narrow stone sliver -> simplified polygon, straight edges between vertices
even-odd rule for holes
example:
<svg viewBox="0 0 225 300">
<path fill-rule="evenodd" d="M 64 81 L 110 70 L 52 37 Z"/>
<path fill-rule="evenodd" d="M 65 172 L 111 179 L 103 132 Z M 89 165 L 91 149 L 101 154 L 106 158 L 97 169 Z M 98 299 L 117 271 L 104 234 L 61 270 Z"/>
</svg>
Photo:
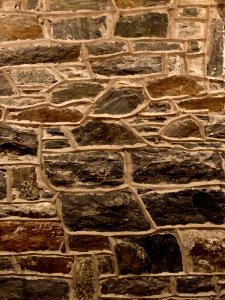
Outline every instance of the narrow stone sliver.
<svg viewBox="0 0 225 300">
<path fill-rule="evenodd" d="M 225 101 L 225 0 L 0 0 L 0 261 L 0 300 L 114 300 L 119 299 L 198 300 L 225 300 L 225 294 Z"/>
</svg>

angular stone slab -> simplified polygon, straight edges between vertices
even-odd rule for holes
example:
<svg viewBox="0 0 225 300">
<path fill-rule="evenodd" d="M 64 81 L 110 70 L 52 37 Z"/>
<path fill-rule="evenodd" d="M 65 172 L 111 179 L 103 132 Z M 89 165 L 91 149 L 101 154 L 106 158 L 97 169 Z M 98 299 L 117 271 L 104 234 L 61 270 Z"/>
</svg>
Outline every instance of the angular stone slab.
<svg viewBox="0 0 225 300">
<path fill-rule="evenodd" d="M 145 74 L 160 73 L 162 70 L 162 56 L 140 56 L 122 55 L 124 56 L 105 58 L 107 59 L 92 59 L 90 60 L 93 70 L 97 74 L 107 76 L 119 76 L 138 75 Z"/>
<path fill-rule="evenodd" d="M 44 156 L 44 170 L 46 175 L 50 181 L 54 186 L 63 188 L 82 187 L 90 188 L 97 187 L 114 187 L 124 183 L 123 172 L 124 164 L 123 159 L 120 153 L 113 152 L 99 151 L 90 151 L 86 152 L 80 153 L 75 153 L 61 154 L 50 156 Z"/>
<path fill-rule="evenodd" d="M 111 54 L 125 51 L 125 43 L 123 42 L 116 41 L 114 42 L 103 42 L 99 43 L 87 44 L 86 46 L 90 55 L 98 56 L 99 55 Z"/>
<path fill-rule="evenodd" d="M 0 96 L 9 96 L 13 94 L 13 90 L 11 85 L 4 75 L 0 73 Z"/>
<path fill-rule="evenodd" d="M 131 237 L 116 239 L 115 251 L 117 258 L 120 275 L 135 274 L 140 274 L 153 273 L 153 274 L 166 272 L 175 273 L 179 272 L 183 270 L 182 263 L 181 252 L 177 241 L 174 235 L 167 233 L 163 234 L 156 234 L 149 236 L 135 237 Z"/>
<path fill-rule="evenodd" d="M 222 154 L 218 152 L 207 151 L 205 152 L 201 151 L 189 152 L 181 150 L 180 151 L 171 149 L 159 148 L 149 148 L 143 150 L 133 151 L 131 153 L 133 164 L 133 180 L 138 183 L 159 184 L 159 183 L 176 184 L 187 184 L 191 182 L 203 181 L 218 180 L 224 181 L 225 177 L 224 168 L 223 170 Z"/>
<path fill-rule="evenodd" d="M 181 276 L 183 277 L 178 277 L 176 278 L 177 282 L 177 292 L 180 293 L 197 293 L 215 292 L 215 288 L 212 279 L 212 277 L 208 276 Z"/>
<path fill-rule="evenodd" d="M 171 0 L 115 0 L 115 2 L 118 8 L 123 8 L 123 9 L 139 7 L 140 6 L 148 7 L 160 5 L 169 4 Z"/>
<path fill-rule="evenodd" d="M 108 91 L 102 98 L 97 101 L 94 109 L 94 113 L 97 114 L 108 114 L 113 115 L 128 114 L 130 113 L 143 103 L 145 96 L 143 90 L 140 88 L 131 88 L 127 86 L 127 87 L 118 88 L 118 89 L 115 88 Z"/>
<path fill-rule="evenodd" d="M 110 250 L 110 246 L 108 237 L 107 236 L 95 235 L 76 235 L 78 236 L 73 235 L 69 235 L 68 238 L 69 247 L 71 251 L 85 252 L 99 250 Z"/>
<path fill-rule="evenodd" d="M 3 49 L 0 50 L 0 67 L 5 66 L 17 65 L 26 64 L 49 63 L 60 63 L 72 61 L 77 60 L 80 54 L 80 45 L 74 44 L 76 45 L 59 45 L 49 46 L 41 44 L 37 46 L 31 46 L 15 48 Z"/>
<path fill-rule="evenodd" d="M 118 145 L 130 145 L 135 144 L 139 142 L 140 144 L 141 139 L 135 135 L 130 130 L 116 122 L 111 123 L 109 122 L 104 122 L 100 120 L 94 120 L 90 121 L 84 125 L 77 127 L 71 131 L 76 141 L 80 146 L 104 145 L 111 145 L 109 146 Z"/>
<path fill-rule="evenodd" d="M 187 257 L 188 264 L 191 271 L 198 272 L 208 273 L 217 272 L 224 272 L 225 268 L 225 231 L 221 229 L 209 230 L 211 229 L 205 230 L 196 230 L 192 229 L 194 230 L 189 230 L 181 231 L 182 241 Z"/>
<path fill-rule="evenodd" d="M 111 294 L 128 296 L 147 296 L 158 295 L 166 293 L 170 293 L 171 289 L 170 284 L 170 277 L 127 277 L 125 278 L 109 278 L 101 281 L 101 290 L 103 295 Z M 116 298 L 108 298 L 112 300 Z"/>
<path fill-rule="evenodd" d="M 103 37 L 103 27 L 105 32 L 106 30 L 106 16 L 102 16 L 98 18 L 91 18 L 87 17 L 83 18 L 65 19 L 60 21 L 55 21 L 53 24 L 53 37 L 57 39 L 61 39 L 65 40 L 70 39 L 78 40 L 82 40 L 97 39 Z"/>
<path fill-rule="evenodd" d="M 98 231 L 102 232 L 123 231 L 142 231 L 150 229 L 150 225 L 146 219 L 141 208 L 129 192 L 122 191 L 120 192 L 113 192 L 105 194 L 98 194 L 94 193 L 90 194 L 82 194 L 62 193 L 60 197 L 62 205 L 63 220 L 70 230 L 75 231 Z"/>
<path fill-rule="evenodd" d="M 110 4 L 109 0 L 75 0 L 77 1 L 71 0 L 63 0 L 65 1 L 57 0 L 51 0 L 50 10 L 55 11 L 68 11 L 87 10 L 103 10 L 111 7 L 108 5 Z"/>
<path fill-rule="evenodd" d="M 152 192 L 151 190 L 141 189 L 140 192 L 141 197 L 147 209 L 156 223 L 161 226 L 167 225 L 188 224 L 203 224 L 207 222 L 219 225 L 224 224 L 225 220 L 225 194 L 223 190 L 219 189 L 200 189 L 195 188 L 172 192 Z"/>
<path fill-rule="evenodd" d="M 224 110 L 225 102 L 225 96 L 213 97 L 208 96 L 208 97 L 199 98 L 195 99 L 192 99 L 181 101 L 178 102 L 178 106 L 182 109 L 189 110 L 202 110 L 207 109 L 211 112 L 219 112 Z"/>
<path fill-rule="evenodd" d="M 139 37 L 167 37 L 168 16 L 166 13 L 162 13 L 150 12 L 149 13 L 138 15 L 124 16 L 120 16 L 120 18 L 117 24 L 115 35 L 116 35 L 129 38 L 132 37 L 136 38 Z M 145 25 L 148 24 L 147 26 Z"/>
</svg>

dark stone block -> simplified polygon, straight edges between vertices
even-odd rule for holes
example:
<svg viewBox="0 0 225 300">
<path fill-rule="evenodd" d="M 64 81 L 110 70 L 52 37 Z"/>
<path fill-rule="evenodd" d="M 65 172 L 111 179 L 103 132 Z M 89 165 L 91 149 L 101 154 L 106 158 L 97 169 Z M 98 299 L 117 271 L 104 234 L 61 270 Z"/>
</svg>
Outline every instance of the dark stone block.
<svg viewBox="0 0 225 300">
<path fill-rule="evenodd" d="M 222 163 L 222 154 L 218 152 L 204 151 L 206 152 L 200 151 L 191 152 L 160 148 L 157 149 L 153 148 L 149 148 L 144 150 L 132 151 L 133 171 L 133 178 L 135 182 L 140 183 L 158 184 L 159 183 L 175 183 L 184 184 L 192 182 L 201 181 L 219 180 L 224 181 L 225 175 Z"/>
<path fill-rule="evenodd" d="M 11 257 L 2 257 L 1 255 L 0 260 L 0 271 L 13 271 L 13 268 L 12 261 Z"/>
<path fill-rule="evenodd" d="M 134 133 L 118 123 L 115 122 L 111 123 L 107 122 L 107 123 L 100 120 L 94 120 L 90 121 L 84 125 L 77 127 L 71 131 L 76 141 L 80 146 L 104 145 L 126 145 L 135 144 L 142 141 Z"/>
<path fill-rule="evenodd" d="M 109 278 L 105 280 L 101 281 L 101 288 L 102 294 L 108 294 L 138 296 L 145 296 L 159 295 L 165 293 L 170 293 L 170 278 L 168 277 L 128 277 L 124 278 Z"/>
<path fill-rule="evenodd" d="M 77 60 L 80 54 L 80 45 L 60 45 L 48 46 L 44 45 L 34 46 L 29 46 L 25 48 L 21 47 L 20 48 L 6 49 L 0 49 L 0 67 L 4 66 L 15 65 L 27 64 L 46 63 L 60 63 L 72 61 Z"/>
<path fill-rule="evenodd" d="M 79 100 L 83 98 L 91 98 L 91 100 L 95 100 L 94 99 L 104 88 L 101 84 L 95 83 L 84 82 L 82 83 L 75 83 L 67 84 L 57 85 L 57 89 L 53 90 L 52 97 L 52 101 L 57 104 L 72 100 Z"/>
<path fill-rule="evenodd" d="M 106 30 L 106 17 L 102 16 L 98 18 L 91 18 L 87 17 L 83 18 L 65 19 L 60 21 L 55 21 L 53 24 L 53 34 L 54 38 L 59 39 L 67 40 L 68 39 L 82 40 L 97 39 L 102 37 L 102 29 Z"/>
<path fill-rule="evenodd" d="M 211 138 L 221 139 L 225 139 L 225 121 L 223 122 L 219 122 L 212 125 L 209 125 L 205 127 L 206 133 L 207 136 Z M 224 97 L 224 101 L 225 103 L 225 99 Z"/>
<path fill-rule="evenodd" d="M 70 250 L 73 251 L 85 252 L 99 250 L 110 250 L 109 240 L 107 236 L 89 235 L 79 235 L 75 236 L 73 235 L 69 235 L 68 240 Z"/>
<path fill-rule="evenodd" d="M 157 234 L 150 236 L 125 238 L 117 239 L 116 242 L 115 250 L 118 262 L 119 272 L 121 275 L 132 274 L 159 273 L 166 272 L 174 273 L 182 271 L 182 261 L 180 249 L 176 239 L 174 235 L 170 234 Z"/>
<path fill-rule="evenodd" d="M 167 35 L 168 19 L 168 14 L 164 13 L 149 12 L 149 13 L 139 15 L 121 16 L 117 24 L 116 30 L 115 34 L 124 37 L 166 37 Z M 145 25 L 148 24 L 148 26 Z"/>
<path fill-rule="evenodd" d="M 109 193 L 105 194 L 83 194 L 81 195 L 65 193 L 61 193 L 62 210 L 64 222 L 68 226 L 70 230 L 77 231 L 139 231 L 148 230 L 150 227 L 144 215 L 142 210 L 134 199 L 131 193 L 125 192 L 117 192 Z"/>
<path fill-rule="evenodd" d="M 59 0 L 52 0 L 51 3 L 50 10 L 57 11 L 68 11 L 87 10 L 103 10 L 108 8 L 109 6 L 109 0 L 75 0 L 77 1 L 71 0 L 67 0 L 66 2 Z"/>
<path fill-rule="evenodd" d="M 143 74 L 160 73 L 162 70 L 162 56 L 138 56 L 124 55 L 117 57 L 110 57 L 102 59 L 91 59 L 90 61 L 94 72 L 100 75 L 111 76 L 121 76 L 138 75 Z"/>
<path fill-rule="evenodd" d="M 2 200 L 7 197 L 7 183 L 6 174 L 6 170 L 2 170 L 4 169 L 0 170 L 0 200 Z"/>
<path fill-rule="evenodd" d="M 179 101 L 178 105 L 181 109 L 190 110 L 196 110 L 207 109 L 211 112 L 219 112 L 224 110 L 225 100 L 225 96 L 213 97 L 208 96 L 208 97 L 199 98 L 190 100 Z"/>
<path fill-rule="evenodd" d="M 224 223 L 225 209 L 225 193 L 221 190 L 199 189 L 189 189 L 181 191 L 173 192 L 158 193 L 145 190 L 140 190 L 142 199 L 147 209 L 153 218 L 156 223 L 161 226 L 168 225 L 186 224 L 193 223 L 203 224 L 207 222 L 210 222 L 214 224 L 220 225 Z"/>
<path fill-rule="evenodd" d="M 0 96 L 9 96 L 13 94 L 13 90 L 12 87 L 7 79 L 1 74 L 0 75 Z M 0 59 L 1 61 L 1 57 Z"/>
<path fill-rule="evenodd" d="M 69 188 L 70 187 L 87 187 L 91 188 L 99 186 L 100 187 L 114 187 L 124 183 L 123 172 L 124 164 L 123 159 L 120 153 L 113 152 L 99 151 L 87 151 L 89 152 L 77 153 L 60 154 L 52 156 L 44 156 L 44 169 L 47 176 L 53 185 L 57 187 Z"/>
<path fill-rule="evenodd" d="M 44 144 L 44 149 L 61 149 L 65 148 L 70 147 L 70 145 L 67 140 L 57 140 L 55 141 L 46 141 Z"/>
<path fill-rule="evenodd" d="M 114 264 L 113 257 L 109 255 L 99 255 L 97 256 L 98 270 L 98 275 L 110 274 L 114 274 L 115 273 L 115 269 Z"/>
<path fill-rule="evenodd" d="M 187 276 L 183 277 L 178 277 L 177 280 L 177 292 L 180 293 L 191 293 L 210 292 L 215 291 L 215 288 L 212 282 L 212 277 L 208 276 Z"/>
<path fill-rule="evenodd" d="M 94 113 L 97 114 L 109 114 L 113 115 L 126 114 L 130 113 L 134 110 L 140 105 L 144 102 L 145 96 L 143 90 L 140 88 L 121 87 L 123 88 L 113 89 L 107 92 L 102 98 L 97 101 L 95 106 Z"/>
<path fill-rule="evenodd" d="M 101 42 L 103 43 L 94 44 L 90 44 L 86 45 L 87 48 L 90 55 L 98 56 L 99 55 L 111 54 L 120 52 L 124 52 L 125 43 L 123 42 Z"/>
<path fill-rule="evenodd" d="M 170 3 L 170 0 L 127 0 L 115 0 L 116 5 L 120 8 L 125 8 L 123 9 L 129 8 L 133 8 L 141 6 L 148 7 L 160 5 L 165 5 Z"/>
<path fill-rule="evenodd" d="M 67 282 L 63 280 L 57 279 L 42 279 L 34 280 L 26 279 L 15 277 L 16 278 L 2 276 L 0 279 L 0 299 L 3 300 L 10 300 L 8 299 L 17 300 L 59 300 L 69 300 L 68 292 L 69 294 L 69 286 Z"/>
<path fill-rule="evenodd" d="M 19 256 L 17 257 L 17 261 L 21 269 L 21 270 L 26 271 L 38 272 L 43 273 L 60 273 L 67 274 L 71 272 L 71 270 L 73 262 L 73 257 L 71 256 L 40 256 L 30 255 L 28 256 Z"/>
<path fill-rule="evenodd" d="M 135 47 L 134 45 L 135 51 L 167 51 L 182 50 L 181 46 L 179 43 L 171 42 L 156 41 L 152 42 L 146 42 L 140 41 L 142 42 L 135 42 Z"/>
</svg>

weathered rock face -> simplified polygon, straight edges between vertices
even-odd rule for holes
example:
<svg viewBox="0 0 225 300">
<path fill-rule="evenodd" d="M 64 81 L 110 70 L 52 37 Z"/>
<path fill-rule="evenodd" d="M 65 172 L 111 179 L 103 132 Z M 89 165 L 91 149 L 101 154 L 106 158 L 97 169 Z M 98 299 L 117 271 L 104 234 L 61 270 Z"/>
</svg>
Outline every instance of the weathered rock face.
<svg viewBox="0 0 225 300">
<path fill-rule="evenodd" d="M 169 300 L 225 300 L 225 118 L 225 44 L 224 40 L 225 0 L 0 0 L 0 300 L 142 300 L 146 299 Z"/>
</svg>

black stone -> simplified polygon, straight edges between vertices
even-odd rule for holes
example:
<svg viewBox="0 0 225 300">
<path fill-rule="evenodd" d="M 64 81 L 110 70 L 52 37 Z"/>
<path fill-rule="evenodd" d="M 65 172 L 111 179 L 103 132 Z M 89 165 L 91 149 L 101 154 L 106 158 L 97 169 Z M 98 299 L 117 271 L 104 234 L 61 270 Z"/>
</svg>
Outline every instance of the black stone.
<svg viewBox="0 0 225 300">
<path fill-rule="evenodd" d="M 176 150 L 161 148 L 153 149 L 155 148 L 149 148 L 144 150 L 132 151 L 133 171 L 133 178 L 136 183 L 148 183 L 152 184 L 165 183 L 175 183 L 184 184 L 197 181 L 224 180 L 225 176 L 224 170 L 222 164 L 222 154 L 218 152 L 204 151 L 206 152 L 201 151 L 189 152 L 181 150 L 180 151 Z"/>
<path fill-rule="evenodd" d="M 119 52 L 123 52 L 124 51 L 125 43 L 123 42 L 102 42 L 104 43 L 92 44 L 86 45 L 87 49 L 88 47 L 89 54 L 97 56 L 100 55 L 111 54 Z"/>
<path fill-rule="evenodd" d="M 68 294 L 69 290 L 69 286 L 67 282 L 62 280 L 56 279 L 58 280 L 52 279 L 44 279 L 32 280 L 20 278 L 16 277 L 17 278 L 10 278 L 3 275 L 0 279 L 0 300 L 10 300 L 8 299 L 16 300 L 41 300 L 39 299 L 46 300 L 68 300 L 69 298 Z"/>
<path fill-rule="evenodd" d="M 150 227 L 144 215 L 142 210 L 133 198 L 131 193 L 125 192 L 117 192 L 109 193 L 105 194 L 82 194 L 62 193 L 60 197 L 62 204 L 62 210 L 64 222 L 68 226 L 70 230 L 77 231 L 99 231 L 103 232 L 112 231 L 142 231 L 150 229 Z"/>
<path fill-rule="evenodd" d="M 170 293 L 170 278 L 168 277 L 128 277 L 124 278 L 109 278 L 105 280 L 101 281 L 101 288 L 102 294 L 108 294 L 138 296 L 147 296 L 158 295 L 162 293 Z"/>
<path fill-rule="evenodd" d="M 124 164 L 123 159 L 120 153 L 101 151 L 89 151 L 84 153 L 62 154 L 51 156 L 44 156 L 44 168 L 45 172 L 52 184 L 58 187 L 61 186 L 65 188 L 78 186 L 83 187 L 88 187 L 92 188 L 97 186 L 104 187 L 117 186 L 124 183 L 123 174 L 123 166 Z"/>
<path fill-rule="evenodd" d="M 46 141 L 44 145 L 44 148 L 47 149 L 62 149 L 68 147 L 70 147 L 70 145 L 67 140 L 58 140 L 54 141 Z"/>
<path fill-rule="evenodd" d="M 168 16 L 166 13 L 162 13 L 150 12 L 150 13 L 139 15 L 121 16 L 117 24 L 116 30 L 115 34 L 124 37 L 167 37 Z"/>
<path fill-rule="evenodd" d="M 101 84 L 95 83 L 89 83 L 83 82 L 85 83 L 78 83 L 66 84 L 58 85 L 56 90 L 53 90 L 52 97 L 52 101 L 57 104 L 72 100 L 79 100 L 83 98 L 93 98 L 90 100 L 93 100 L 104 88 Z"/>
<path fill-rule="evenodd" d="M 140 190 L 141 197 L 147 209 L 156 223 L 161 226 L 166 225 L 171 225 L 195 223 L 202 224 L 208 222 L 219 225 L 225 223 L 225 193 L 221 190 L 199 189 L 188 189 L 183 191 L 173 192 L 158 193 L 145 190 Z"/>
<path fill-rule="evenodd" d="M 15 65 L 25 64 L 48 63 L 60 63 L 72 61 L 77 60 L 80 54 L 80 45 L 63 45 L 47 46 L 43 45 L 35 46 L 29 46 L 25 48 L 22 47 L 18 48 L 0 50 L 0 67 L 4 66 Z"/>
<path fill-rule="evenodd" d="M 180 293 L 195 293 L 206 292 L 215 291 L 214 285 L 213 285 L 212 281 L 212 277 L 208 276 L 186 276 L 184 277 L 178 277 L 177 280 L 177 292 Z"/>
<path fill-rule="evenodd" d="M 118 262 L 119 272 L 121 275 L 132 274 L 158 273 L 167 272 L 174 273 L 182 271 L 182 261 L 180 249 L 176 239 L 172 234 L 156 234 L 151 236 L 137 237 L 123 238 L 116 240 L 115 250 Z"/>
<path fill-rule="evenodd" d="M 96 103 L 94 111 L 95 114 L 112 114 L 110 115 L 126 114 L 130 113 L 134 110 L 141 104 L 143 103 L 145 97 L 142 89 L 140 88 L 134 88 L 125 87 L 117 89 L 113 89 L 109 91 L 99 100 Z"/>
<path fill-rule="evenodd" d="M 125 127 L 115 122 L 111 123 L 107 123 L 99 120 L 95 120 L 87 123 L 72 130 L 72 134 L 73 134 L 76 141 L 80 146 L 105 145 L 120 145 L 133 144 L 141 142 L 140 138 L 135 135 L 129 130 Z"/>
<path fill-rule="evenodd" d="M 124 55 L 117 57 L 110 57 L 102 59 L 96 58 L 90 60 L 92 67 L 94 72 L 100 75 L 111 76 L 116 76 L 114 75 L 123 76 L 136 75 L 143 74 L 160 73 L 162 70 L 162 57 L 158 56 L 140 56 Z"/>
<path fill-rule="evenodd" d="M 101 32 L 102 27 L 106 28 L 106 19 L 105 15 L 95 19 L 87 17 L 83 18 L 66 19 L 59 21 L 54 22 L 53 25 L 53 34 L 54 38 L 59 39 L 67 40 L 68 39 L 82 40 L 97 39 L 102 37 L 102 30 Z"/>
</svg>

